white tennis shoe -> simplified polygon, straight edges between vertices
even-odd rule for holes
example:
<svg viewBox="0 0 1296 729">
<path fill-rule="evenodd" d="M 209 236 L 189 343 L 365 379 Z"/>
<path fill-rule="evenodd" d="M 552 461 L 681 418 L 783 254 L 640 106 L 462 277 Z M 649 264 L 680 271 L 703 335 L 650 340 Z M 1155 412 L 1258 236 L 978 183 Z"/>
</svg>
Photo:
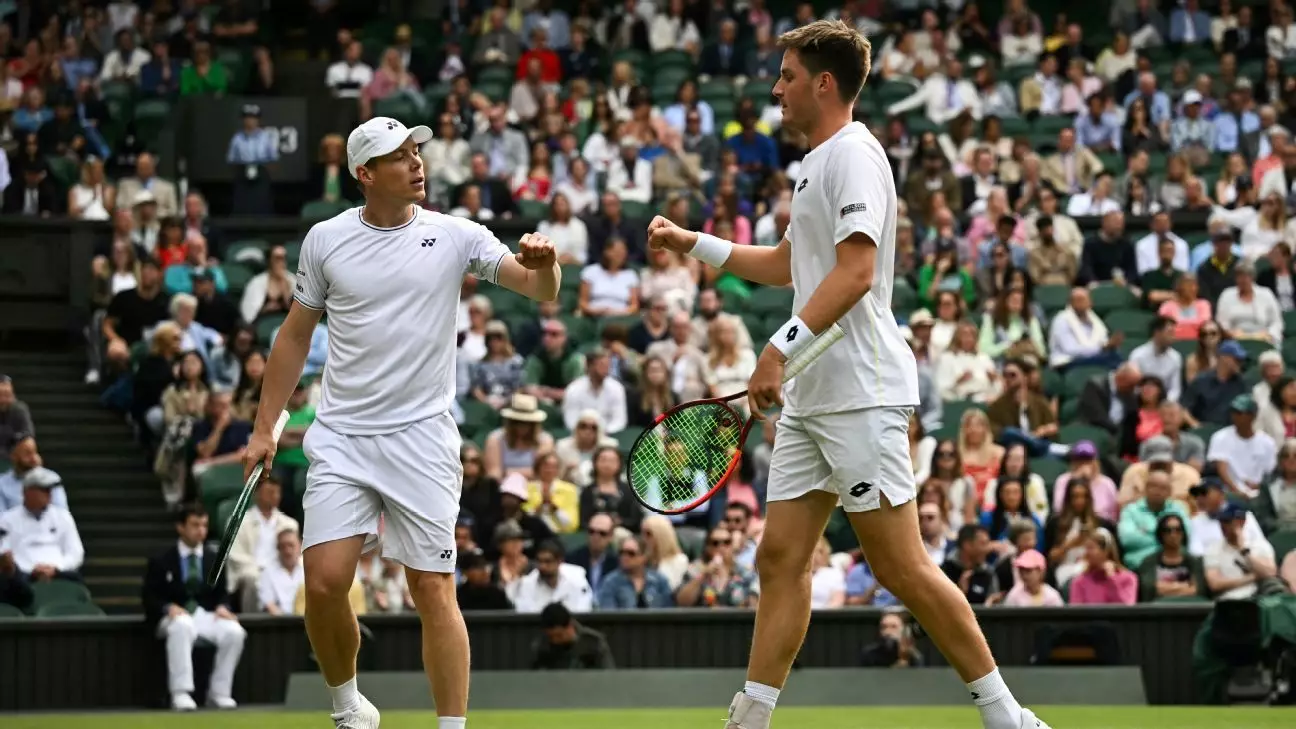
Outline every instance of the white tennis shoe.
<svg viewBox="0 0 1296 729">
<path fill-rule="evenodd" d="M 335 729 L 379 729 L 380 719 L 379 711 L 364 696 L 360 695 L 358 708 L 330 715 L 335 725 Z"/>
<path fill-rule="evenodd" d="M 1042 720 L 1038 718 L 1031 710 L 1023 708 L 1021 714 L 1020 729 L 1051 729 L 1051 727 Z"/>
<path fill-rule="evenodd" d="M 769 729 L 772 711 L 770 707 L 754 699 L 740 691 L 735 696 L 731 704 L 725 729 Z"/>
</svg>

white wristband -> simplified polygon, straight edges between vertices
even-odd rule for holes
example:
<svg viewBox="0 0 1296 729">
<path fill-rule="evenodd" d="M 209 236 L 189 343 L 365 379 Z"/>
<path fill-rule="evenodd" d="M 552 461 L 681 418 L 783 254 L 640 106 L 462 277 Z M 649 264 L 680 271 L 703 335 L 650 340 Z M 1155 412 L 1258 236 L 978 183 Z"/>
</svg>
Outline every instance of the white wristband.
<svg viewBox="0 0 1296 729">
<path fill-rule="evenodd" d="M 720 269 L 730 256 L 733 244 L 715 236 L 699 232 L 695 243 L 689 255 L 707 264 Z"/>
<path fill-rule="evenodd" d="M 784 355 L 786 359 L 790 360 L 815 340 L 815 335 L 799 317 L 793 316 L 772 335 L 769 342 Z"/>
</svg>

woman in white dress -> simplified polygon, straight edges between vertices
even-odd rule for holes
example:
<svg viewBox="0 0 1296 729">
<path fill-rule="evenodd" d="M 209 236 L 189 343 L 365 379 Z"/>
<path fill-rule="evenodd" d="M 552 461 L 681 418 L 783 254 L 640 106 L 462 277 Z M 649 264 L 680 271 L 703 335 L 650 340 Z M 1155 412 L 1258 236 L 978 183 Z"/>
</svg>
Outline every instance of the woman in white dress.
<svg viewBox="0 0 1296 729">
<path fill-rule="evenodd" d="M 71 219 L 101 221 L 110 219 L 109 211 L 115 209 L 116 191 L 112 184 L 106 181 L 103 161 L 91 155 L 81 166 L 81 174 L 79 182 L 69 189 L 67 205 L 68 215 Z"/>
<path fill-rule="evenodd" d="M 969 321 L 962 321 L 958 326 L 948 347 L 937 361 L 936 384 L 942 400 L 951 401 L 968 400 L 978 402 L 990 402 L 999 392 L 998 375 L 994 362 L 989 356 L 979 352 L 978 345 L 979 332 L 975 324 Z"/>
</svg>

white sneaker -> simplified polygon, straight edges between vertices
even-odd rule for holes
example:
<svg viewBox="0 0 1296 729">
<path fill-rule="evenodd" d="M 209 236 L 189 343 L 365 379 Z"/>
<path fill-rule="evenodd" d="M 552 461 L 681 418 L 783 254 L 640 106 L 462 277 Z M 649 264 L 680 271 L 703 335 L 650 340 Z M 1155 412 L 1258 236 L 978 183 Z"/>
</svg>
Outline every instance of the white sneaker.
<svg viewBox="0 0 1296 729">
<path fill-rule="evenodd" d="M 206 701 L 206 705 L 210 708 L 221 710 L 231 710 L 239 708 L 237 702 L 230 697 L 224 696 L 209 695 Z"/>
<path fill-rule="evenodd" d="M 380 715 L 377 709 L 362 694 L 359 698 L 360 702 L 358 708 L 348 711 L 331 714 L 336 729 L 379 729 Z"/>
<path fill-rule="evenodd" d="M 1051 729 L 1051 727 L 1042 720 L 1038 718 L 1031 710 L 1023 708 L 1021 718 L 1020 729 Z"/>
<path fill-rule="evenodd" d="M 86 385 L 93 386 L 100 384 L 100 372 L 96 369 L 90 369 L 86 372 L 84 380 Z"/>
<path fill-rule="evenodd" d="M 729 709 L 728 720 L 725 729 L 768 729 L 770 724 L 772 709 L 768 706 L 750 697 L 742 692 L 738 692 L 735 696 Z"/>
<path fill-rule="evenodd" d="M 179 712 L 185 712 L 196 711 L 198 707 L 196 703 L 190 694 L 185 692 L 176 692 L 172 694 L 171 702 L 172 710 Z"/>
</svg>

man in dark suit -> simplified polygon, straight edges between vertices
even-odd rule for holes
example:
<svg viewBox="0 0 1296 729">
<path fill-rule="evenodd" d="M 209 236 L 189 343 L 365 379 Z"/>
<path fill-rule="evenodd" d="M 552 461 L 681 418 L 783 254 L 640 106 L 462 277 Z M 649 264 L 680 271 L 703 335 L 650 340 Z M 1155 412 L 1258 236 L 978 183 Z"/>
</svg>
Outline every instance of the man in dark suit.
<svg viewBox="0 0 1296 729">
<path fill-rule="evenodd" d="M 744 57 L 739 51 L 736 44 L 737 28 L 736 22 L 731 19 L 726 19 L 721 23 L 719 39 L 715 44 L 709 45 L 702 51 L 699 67 L 701 73 L 713 76 L 730 76 L 739 75 L 744 72 Z"/>
<path fill-rule="evenodd" d="M 1085 384 L 1080 397 L 1079 417 L 1082 422 L 1103 428 L 1114 435 L 1119 435 L 1126 415 L 1133 413 L 1137 408 L 1137 389 L 1141 374 L 1136 365 L 1126 363 L 1109 376 L 1100 378 L 1096 377 Z"/>
<path fill-rule="evenodd" d="M 587 526 L 588 544 L 573 551 L 567 555 L 566 562 L 584 568 L 590 586 L 596 594 L 600 583 L 604 577 L 617 569 L 619 565 L 618 556 L 610 547 L 614 523 L 610 515 L 603 513 L 597 513 L 590 518 Z"/>
<path fill-rule="evenodd" d="M 455 188 L 451 198 L 457 205 L 461 198 L 464 190 L 473 185 L 479 189 L 482 207 L 490 209 L 496 218 L 514 214 L 516 211 L 513 197 L 503 180 L 490 177 L 488 157 L 482 153 L 476 153 L 471 157 L 470 166 L 471 178 Z"/>
<path fill-rule="evenodd" d="M 1237 27 L 1225 31 L 1222 38 L 1222 52 L 1235 54 L 1240 62 L 1263 59 L 1267 53 L 1264 32 L 1255 30 L 1252 26 L 1252 9 L 1244 5 L 1237 10 Z"/>
<path fill-rule="evenodd" d="M 243 650 L 246 633 L 231 610 L 231 598 L 224 578 L 214 588 L 208 585 L 206 575 L 218 559 L 216 552 L 204 546 L 208 533 L 208 516 L 199 504 L 182 508 L 176 515 L 177 543 L 149 560 L 142 593 L 146 623 L 156 626 L 157 637 L 166 641 L 169 689 L 173 711 L 192 711 L 198 707 L 191 695 L 194 690 L 192 652 L 196 641 L 201 640 L 216 645 L 216 655 L 207 698 L 208 707 L 233 710 L 238 704 L 231 698 L 233 677 Z"/>
<path fill-rule="evenodd" d="M 63 204 L 44 161 L 25 161 L 17 171 L 19 176 L 4 191 L 2 212 L 6 214 L 47 217 L 62 213 Z"/>
<path fill-rule="evenodd" d="M 629 219 L 623 213 L 620 199 L 614 193 L 604 193 L 600 199 L 601 207 L 599 213 L 589 217 L 585 220 L 588 230 L 589 245 L 587 259 L 592 262 L 601 260 L 603 249 L 611 238 L 619 238 L 627 244 L 629 262 L 641 264 L 646 261 L 646 221 Z"/>
</svg>

